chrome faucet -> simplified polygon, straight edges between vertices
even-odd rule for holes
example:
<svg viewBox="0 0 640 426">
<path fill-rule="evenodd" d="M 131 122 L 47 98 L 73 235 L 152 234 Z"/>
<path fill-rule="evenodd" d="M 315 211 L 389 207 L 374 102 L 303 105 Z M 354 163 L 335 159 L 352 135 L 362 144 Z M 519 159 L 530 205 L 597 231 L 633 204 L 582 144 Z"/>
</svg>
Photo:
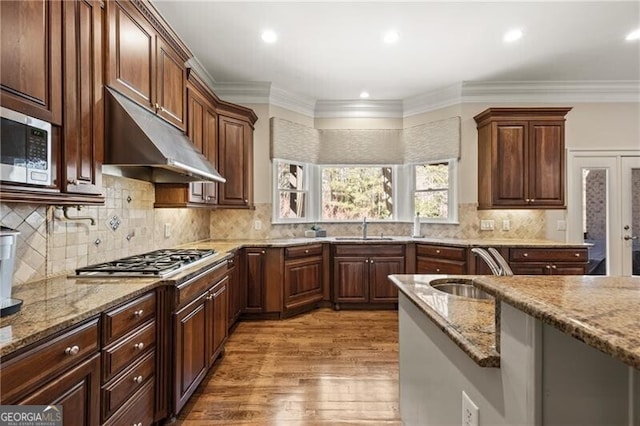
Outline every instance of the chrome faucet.
<svg viewBox="0 0 640 426">
<path fill-rule="evenodd" d="M 472 248 L 471 251 L 482 258 L 484 262 L 488 265 L 494 275 L 499 276 L 512 276 L 513 272 L 509 266 L 507 262 L 500 254 L 497 250 L 493 248 L 489 248 L 489 253 L 487 250 L 480 248 Z"/>
<path fill-rule="evenodd" d="M 365 239 L 367 238 L 367 220 L 366 215 L 364 218 L 363 216 L 362 229 L 362 238 Z"/>
</svg>

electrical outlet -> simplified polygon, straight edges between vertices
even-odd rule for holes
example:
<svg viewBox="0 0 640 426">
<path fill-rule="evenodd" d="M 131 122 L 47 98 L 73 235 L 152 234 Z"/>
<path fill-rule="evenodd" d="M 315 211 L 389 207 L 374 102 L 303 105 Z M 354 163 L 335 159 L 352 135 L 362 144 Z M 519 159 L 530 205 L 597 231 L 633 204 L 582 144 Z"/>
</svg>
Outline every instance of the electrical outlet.
<svg viewBox="0 0 640 426">
<path fill-rule="evenodd" d="M 479 409 L 464 391 L 462 391 L 462 426 L 478 426 L 479 413 Z"/>
<path fill-rule="evenodd" d="M 480 223 L 480 230 L 494 230 L 494 220 L 481 220 Z"/>
<path fill-rule="evenodd" d="M 261 220 L 255 220 L 254 223 L 254 229 L 257 230 L 261 230 L 262 228 L 262 224 Z"/>
<path fill-rule="evenodd" d="M 566 221 L 564 220 L 557 220 L 557 224 L 556 229 L 559 231 L 566 231 Z"/>
<path fill-rule="evenodd" d="M 510 229 L 510 220 L 508 219 L 504 219 L 502 222 L 502 230 L 505 231 L 509 231 Z"/>
<path fill-rule="evenodd" d="M 170 238 L 171 236 L 171 224 L 169 223 L 165 223 L 164 226 L 164 237 L 166 238 Z"/>
</svg>

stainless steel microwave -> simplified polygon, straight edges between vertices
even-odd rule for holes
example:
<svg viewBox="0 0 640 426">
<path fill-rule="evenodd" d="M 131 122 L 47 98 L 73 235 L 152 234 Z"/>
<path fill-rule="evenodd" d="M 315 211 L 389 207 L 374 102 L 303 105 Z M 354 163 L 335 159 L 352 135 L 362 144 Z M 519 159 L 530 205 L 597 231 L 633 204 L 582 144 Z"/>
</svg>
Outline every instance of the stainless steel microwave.
<svg viewBox="0 0 640 426">
<path fill-rule="evenodd" d="M 52 184 L 52 135 L 52 127 L 50 123 L 46 122 L 6 108 L 0 107 L 0 116 L 1 120 L 0 129 L 0 180 L 10 182 L 48 186 Z"/>
</svg>

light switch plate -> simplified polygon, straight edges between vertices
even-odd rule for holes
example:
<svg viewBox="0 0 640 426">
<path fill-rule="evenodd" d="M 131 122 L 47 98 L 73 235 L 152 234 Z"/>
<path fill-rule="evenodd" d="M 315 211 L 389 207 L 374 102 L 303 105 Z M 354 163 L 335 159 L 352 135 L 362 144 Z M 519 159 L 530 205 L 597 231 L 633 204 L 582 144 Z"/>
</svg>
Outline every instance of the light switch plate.
<svg viewBox="0 0 640 426">
<path fill-rule="evenodd" d="M 480 230 L 494 230 L 494 220 L 481 220 L 480 223 Z"/>
<path fill-rule="evenodd" d="M 463 390 L 462 393 L 462 426 L 478 426 L 479 413 L 479 409 L 470 398 Z"/>
</svg>

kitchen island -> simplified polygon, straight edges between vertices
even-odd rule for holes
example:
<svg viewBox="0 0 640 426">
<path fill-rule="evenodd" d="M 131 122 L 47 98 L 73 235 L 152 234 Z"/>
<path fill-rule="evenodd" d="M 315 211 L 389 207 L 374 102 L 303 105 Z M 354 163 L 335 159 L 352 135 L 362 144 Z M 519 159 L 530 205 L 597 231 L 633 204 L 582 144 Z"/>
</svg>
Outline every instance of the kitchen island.
<svg viewBox="0 0 640 426">
<path fill-rule="evenodd" d="M 443 275 L 395 275 L 390 278 L 399 287 L 400 359 L 400 405 L 403 422 L 408 425 L 460 424 L 464 391 L 478 408 L 479 425 L 549 424 L 612 425 L 637 425 L 640 421 L 640 279 L 627 277 L 555 276 L 471 277 L 472 284 L 493 296 L 493 300 L 480 300 L 457 297 L 434 289 L 429 284 Z"/>
</svg>

